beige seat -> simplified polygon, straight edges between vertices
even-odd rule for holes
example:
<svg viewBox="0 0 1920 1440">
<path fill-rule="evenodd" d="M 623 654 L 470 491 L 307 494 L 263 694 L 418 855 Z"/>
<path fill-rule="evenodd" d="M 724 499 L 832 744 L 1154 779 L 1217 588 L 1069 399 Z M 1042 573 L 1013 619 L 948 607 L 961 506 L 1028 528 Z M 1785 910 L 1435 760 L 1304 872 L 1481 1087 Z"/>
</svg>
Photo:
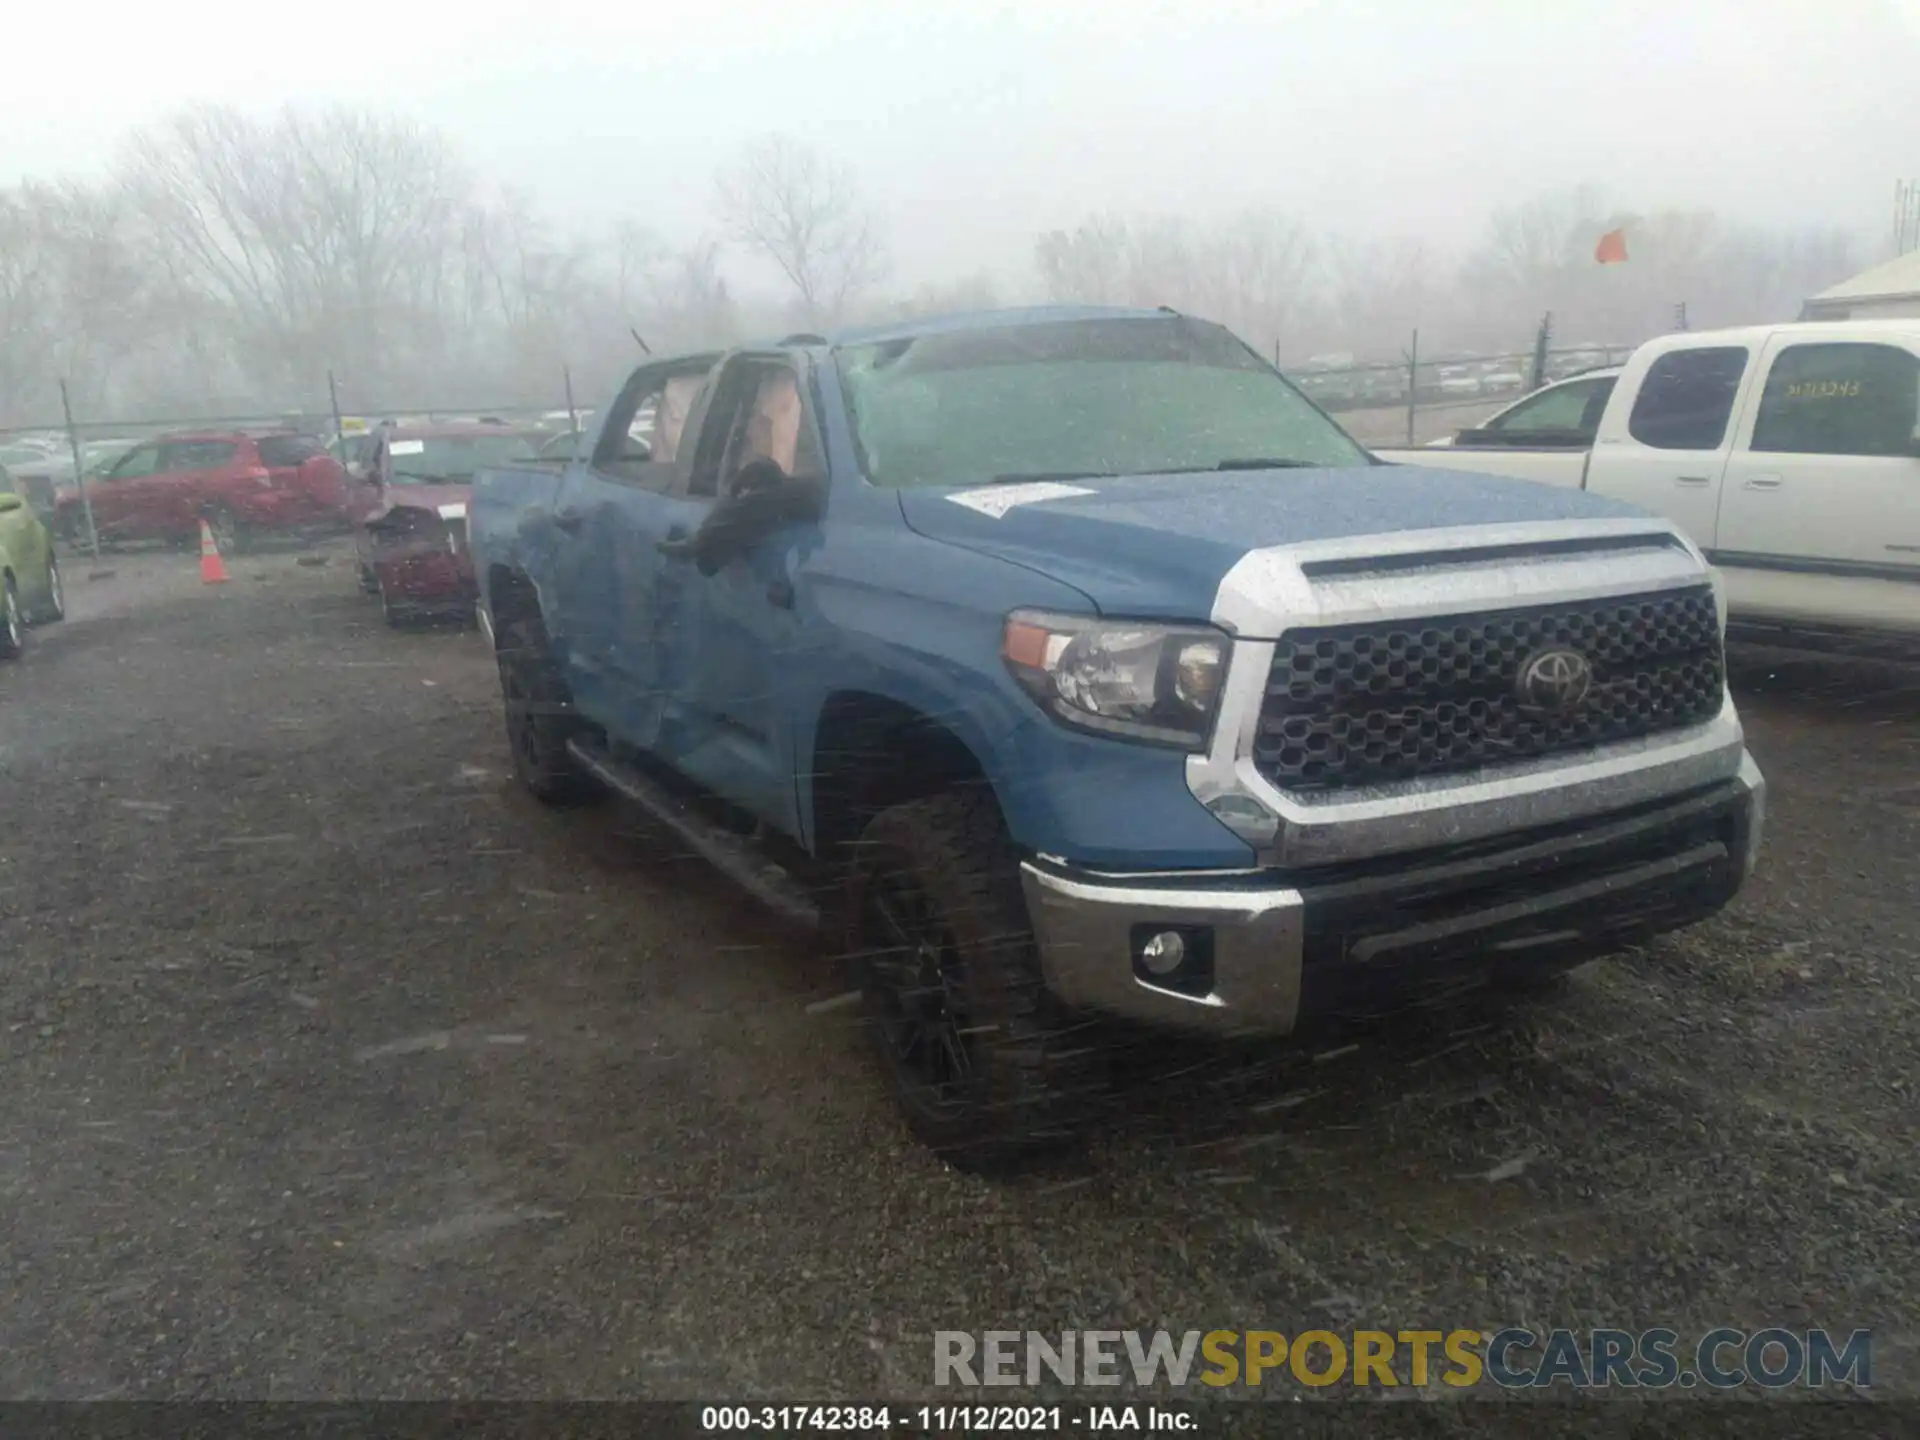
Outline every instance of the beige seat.
<svg viewBox="0 0 1920 1440">
<path fill-rule="evenodd" d="M 687 417 L 705 382 L 704 375 L 674 376 L 666 382 L 657 405 L 651 449 L 651 459 L 657 463 L 669 463 L 674 460 Z"/>
<path fill-rule="evenodd" d="M 791 371 L 783 369 L 771 372 L 761 380 L 748 426 L 744 459 L 769 458 L 788 476 L 794 472 L 801 430 L 801 402 L 795 377 Z"/>
</svg>

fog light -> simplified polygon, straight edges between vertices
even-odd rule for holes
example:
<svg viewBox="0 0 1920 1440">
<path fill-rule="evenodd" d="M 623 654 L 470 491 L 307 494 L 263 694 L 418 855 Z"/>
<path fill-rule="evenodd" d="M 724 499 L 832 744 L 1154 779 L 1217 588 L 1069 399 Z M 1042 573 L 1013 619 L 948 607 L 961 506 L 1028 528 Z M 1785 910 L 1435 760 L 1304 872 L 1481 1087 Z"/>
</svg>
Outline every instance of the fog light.
<svg viewBox="0 0 1920 1440">
<path fill-rule="evenodd" d="M 1214 938 L 1211 926 L 1152 920 L 1133 925 L 1128 941 L 1134 980 L 1152 988 L 1198 999 L 1211 994 L 1214 981 Z"/>
<path fill-rule="evenodd" d="M 1170 930 L 1151 935 L 1140 947 L 1140 960 L 1145 969 L 1155 976 L 1168 976 L 1179 970 L 1186 958 L 1186 941 L 1179 932 Z"/>
</svg>

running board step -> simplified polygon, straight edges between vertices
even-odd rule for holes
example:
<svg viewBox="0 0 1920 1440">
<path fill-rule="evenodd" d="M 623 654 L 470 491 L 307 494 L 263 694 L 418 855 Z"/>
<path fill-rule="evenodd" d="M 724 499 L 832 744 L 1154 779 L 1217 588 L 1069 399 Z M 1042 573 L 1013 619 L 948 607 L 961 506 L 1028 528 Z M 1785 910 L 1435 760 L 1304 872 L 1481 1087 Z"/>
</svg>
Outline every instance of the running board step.
<svg viewBox="0 0 1920 1440">
<path fill-rule="evenodd" d="M 753 843 L 702 817 L 695 809 L 631 765 L 617 759 L 598 746 L 578 737 L 568 741 L 567 749 L 580 766 L 613 791 L 636 804 L 671 831 L 691 849 L 766 906 L 795 924 L 815 928 L 822 918 L 817 904 L 790 872 L 764 855 Z"/>
</svg>

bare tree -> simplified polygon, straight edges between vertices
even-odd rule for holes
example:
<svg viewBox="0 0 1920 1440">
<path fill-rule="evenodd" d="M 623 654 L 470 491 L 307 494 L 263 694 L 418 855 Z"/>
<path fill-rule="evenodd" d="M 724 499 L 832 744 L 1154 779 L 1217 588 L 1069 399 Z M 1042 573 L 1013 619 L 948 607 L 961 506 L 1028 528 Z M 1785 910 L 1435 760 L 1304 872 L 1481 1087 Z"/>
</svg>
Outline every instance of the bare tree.
<svg viewBox="0 0 1920 1440">
<path fill-rule="evenodd" d="M 148 263 L 130 221 L 130 211 L 116 194 L 70 181 L 53 185 L 27 184 L 0 195 L 0 334 L 0 390 L 8 416 L 58 414 L 57 380 L 65 379 L 82 411 L 99 407 L 119 376 L 180 371 L 179 354 L 169 343 L 169 320 L 179 319 L 182 309 L 164 304 L 164 277 Z"/>
<path fill-rule="evenodd" d="M 1792 319 L 1807 296 L 1853 271 L 1853 246 L 1837 232 L 1780 232 L 1730 225 L 1710 211 L 1667 209 L 1636 213 L 1608 208 L 1595 188 L 1586 187 L 1536 198 L 1492 217 L 1486 237 L 1461 270 L 1461 289 L 1490 324 L 1501 324 L 1507 344 L 1521 325 L 1550 309 L 1563 339 L 1590 338 L 1626 344 L 1672 328 L 1677 305 L 1686 303 L 1689 322 L 1697 326 Z M 1616 227 L 1626 230 L 1628 261 L 1600 266 L 1593 251 L 1600 235 Z"/>
<path fill-rule="evenodd" d="M 1305 228 L 1286 215 L 1268 209 L 1244 212 L 1207 236 L 1201 250 L 1202 285 L 1197 309 L 1227 324 L 1266 354 L 1278 343 L 1290 339 L 1297 324 L 1315 303 L 1314 278 L 1315 246 Z"/>
<path fill-rule="evenodd" d="M 326 371 L 337 371 L 350 404 L 375 410 L 409 402 L 557 404 L 562 363 L 580 388 L 615 383 L 633 364 L 635 328 L 657 350 L 716 347 L 792 319 L 791 309 L 744 314 L 720 271 L 720 242 L 669 243 L 633 220 L 590 235 L 552 222 L 523 197 L 482 192 L 443 137 L 397 120 L 337 110 L 258 119 L 204 107 L 135 133 L 110 183 L 23 184 L 0 192 L 0 422 L 39 423 L 58 413 L 57 380 L 66 379 L 84 417 L 155 418 L 245 405 L 276 411 L 324 404 Z M 1546 308 L 1564 340 L 1630 341 L 1666 328 L 1683 300 L 1695 325 L 1792 318 L 1805 298 L 1855 269 L 1856 243 L 1837 230 L 1763 230 L 1690 209 L 1623 214 L 1586 187 L 1531 199 L 1491 217 L 1482 241 L 1455 271 L 1415 240 L 1314 239 L 1287 215 L 1252 210 L 1220 221 L 1099 215 L 1034 239 L 1039 285 L 1052 300 L 1174 306 L 1224 322 L 1264 351 L 1277 340 L 1300 356 L 1324 347 L 1382 359 L 1419 323 L 1423 345 L 1523 347 Z M 890 301 L 872 296 L 883 262 L 873 227 L 847 172 L 788 140 L 758 141 L 716 183 L 731 234 L 780 266 L 809 321 L 993 306 L 999 295 L 990 276 L 955 277 Z M 1600 232 L 1626 222 L 1630 262 L 1599 266 L 1592 251 Z"/>
<path fill-rule="evenodd" d="M 491 300 L 498 379 L 512 393 L 558 393 L 560 371 L 590 328 L 586 315 L 597 306 L 595 256 L 583 241 L 558 238 L 521 193 L 509 192 L 484 214 L 477 228 L 479 270 Z"/>
<path fill-rule="evenodd" d="M 0 331 L 6 342 L 0 345 L 0 394 L 13 418 L 23 417 L 32 405 L 45 403 L 46 378 L 52 367 L 52 342 L 57 329 L 39 216 L 29 194 L 0 195 Z"/>
<path fill-rule="evenodd" d="M 734 301 L 719 268 L 719 243 L 704 237 L 691 246 L 665 257 L 647 276 L 648 309 L 660 334 L 671 344 L 688 348 L 719 347 L 737 340 L 741 329 Z"/>
<path fill-rule="evenodd" d="M 940 315 L 966 311 L 995 309 L 1002 304 L 998 287 L 992 276 L 983 271 L 947 282 L 924 284 L 918 287 L 911 296 L 895 301 L 884 307 L 885 314 L 893 318 Z"/>
<path fill-rule="evenodd" d="M 1250 210 L 1216 226 L 1197 226 L 1181 217 L 1153 216 L 1130 222 L 1114 215 L 1093 215 L 1072 229 L 1044 232 L 1035 242 L 1035 262 L 1044 291 L 1055 301 L 1103 304 L 1167 305 L 1217 320 L 1266 350 L 1311 303 L 1313 246 L 1306 230 L 1290 219 L 1273 211 Z"/>
<path fill-rule="evenodd" d="M 1035 240 L 1035 263 L 1045 292 L 1052 301 L 1091 304 L 1125 303 L 1130 284 L 1128 227 L 1124 221 L 1113 215 L 1092 216 L 1070 231 L 1057 230 L 1044 233 Z"/>
<path fill-rule="evenodd" d="M 1569 272 L 1593 265 L 1593 247 L 1601 234 L 1624 217 L 1609 213 L 1598 188 L 1583 186 L 1568 191 L 1546 194 L 1495 212 L 1490 218 L 1485 239 L 1469 259 L 1467 270 L 1486 286 L 1536 294 L 1560 282 Z"/>
<path fill-rule="evenodd" d="M 405 335 L 442 290 L 439 269 L 458 253 L 458 225 L 471 184 L 444 141 L 407 123 L 335 110 L 309 116 L 289 111 L 272 121 L 253 121 L 230 109 L 202 106 L 132 137 L 121 169 L 122 181 L 175 274 L 228 311 L 235 340 L 254 364 L 273 367 L 292 383 L 309 385 L 330 360 L 357 369 L 371 382 L 381 374 L 390 342 Z"/>
<path fill-rule="evenodd" d="M 1724 232 L 1716 259 L 1715 275 L 1718 283 L 1700 316 L 1708 324 L 1724 314 L 1784 319 L 1796 316 L 1807 298 L 1856 273 L 1862 266 L 1855 237 L 1841 230 L 1816 228 L 1779 232 L 1746 226 L 1731 226 Z"/>
<path fill-rule="evenodd" d="M 716 177 L 716 208 L 733 237 L 773 262 L 794 287 L 808 322 L 830 321 L 839 315 L 850 298 L 876 283 L 885 274 L 884 248 L 849 172 L 799 143 L 779 136 L 768 136 L 748 144 L 734 165 Z"/>
<path fill-rule="evenodd" d="M 1325 245 L 1329 316 L 1344 348 L 1355 355 L 1390 357 L 1406 344 L 1410 331 L 1438 319 L 1449 281 L 1426 244 L 1415 238 L 1363 240 L 1336 236 Z"/>
</svg>

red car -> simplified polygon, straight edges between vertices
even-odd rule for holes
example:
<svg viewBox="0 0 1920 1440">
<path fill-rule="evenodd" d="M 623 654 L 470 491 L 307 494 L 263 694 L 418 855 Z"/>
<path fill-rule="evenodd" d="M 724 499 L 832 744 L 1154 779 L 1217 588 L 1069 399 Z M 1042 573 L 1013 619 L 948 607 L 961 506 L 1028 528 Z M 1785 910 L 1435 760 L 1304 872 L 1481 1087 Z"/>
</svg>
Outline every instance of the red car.
<svg viewBox="0 0 1920 1440">
<path fill-rule="evenodd" d="M 534 458 L 536 438 L 508 426 L 475 423 L 384 427 L 375 432 L 364 462 L 355 465 L 348 484 L 348 511 L 353 525 L 362 589 L 380 596 L 387 621 L 397 627 L 413 620 L 450 619 L 472 622 L 477 592 L 467 540 L 466 510 L 473 476 L 481 468 L 520 463 Z"/>
<path fill-rule="evenodd" d="M 158 539 L 187 544 L 197 539 L 201 520 L 207 520 L 223 553 L 241 551 L 250 539 L 263 533 L 338 532 L 346 523 L 346 473 L 319 439 L 295 433 L 252 434 L 228 431 L 169 435 L 134 445 L 104 473 L 87 482 L 92 511 L 102 540 Z M 60 492 L 55 505 L 54 530 L 70 540 L 85 536 L 85 519 L 78 490 Z"/>
</svg>

